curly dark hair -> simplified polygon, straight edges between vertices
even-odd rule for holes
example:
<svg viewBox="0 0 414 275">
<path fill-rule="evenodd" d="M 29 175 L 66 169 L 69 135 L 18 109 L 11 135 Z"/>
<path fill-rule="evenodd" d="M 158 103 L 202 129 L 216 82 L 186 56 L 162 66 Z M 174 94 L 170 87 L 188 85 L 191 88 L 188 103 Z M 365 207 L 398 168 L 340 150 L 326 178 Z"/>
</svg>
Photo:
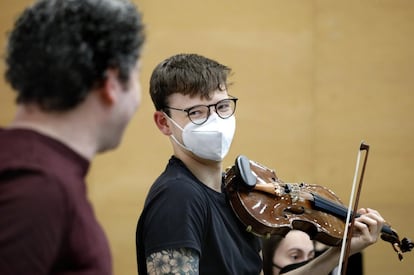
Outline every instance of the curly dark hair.
<svg viewBox="0 0 414 275">
<path fill-rule="evenodd" d="M 51 111 L 68 110 L 82 102 L 92 88 L 102 84 L 108 68 L 116 68 L 119 72 L 119 79 L 124 85 L 128 82 L 130 73 L 140 56 L 141 49 L 145 39 L 144 28 L 141 15 L 135 6 L 127 0 L 40 0 L 30 7 L 23 11 L 16 21 L 13 29 L 10 34 L 6 56 L 6 79 L 17 92 L 17 103 L 37 103 L 42 109 Z"/>
<path fill-rule="evenodd" d="M 221 64 L 216 61 L 197 54 L 177 54 L 161 62 L 153 71 L 150 81 L 150 94 L 156 110 L 163 110 L 169 115 L 169 110 L 164 108 L 169 105 L 167 101 L 170 94 L 179 93 L 185 95 L 189 95 L 193 97 L 197 96 L 209 99 L 212 92 L 218 90 L 225 90 L 229 85 L 227 79 L 232 70 L 228 67 Z"/>
</svg>

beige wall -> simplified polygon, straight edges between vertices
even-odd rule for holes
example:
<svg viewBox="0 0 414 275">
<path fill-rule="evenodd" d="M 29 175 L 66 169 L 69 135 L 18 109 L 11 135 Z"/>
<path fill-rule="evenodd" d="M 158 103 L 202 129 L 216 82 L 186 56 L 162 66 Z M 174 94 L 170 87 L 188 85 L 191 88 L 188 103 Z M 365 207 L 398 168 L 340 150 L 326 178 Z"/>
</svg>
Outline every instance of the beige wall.
<svg viewBox="0 0 414 275">
<path fill-rule="evenodd" d="M 412 198 L 414 171 L 414 91 L 414 2 L 410 0 L 368 0 L 364 1 L 310 0 L 209 1 L 179 0 L 172 1 L 152 0 L 138 0 L 149 32 L 143 60 L 143 104 L 127 131 L 122 146 L 116 151 L 97 157 L 89 177 L 89 194 L 112 245 L 116 275 L 135 274 L 135 226 L 148 188 L 163 168 L 171 152 L 168 140 L 158 132 L 152 121 L 153 108 L 148 95 L 148 79 L 153 67 L 164 58 L 179 52 L 196 52 L 221 61 L 234 69 L 233 86 L 229 92 L 240 98 L 237 112 L 238 128 L 235 141 L 224 165 L 231 165 L 238 154 L 244 154 L 265 165 L 275 169 L 281 179 L 291 181 L 303 181 L 324 185 L 334 190 L 346 203 L 350 193 L 359 142 L 364 139 L 371 147 L 360 205 L 378 209 L 401 235 L 414 237 L 413 205 Z M 381 241 L 365 252 L 366 274 L 412 274 L 414 255 L 406 254 L 404 262 L 400 263 L 388 243 Z M 31 0 L 1 0 L 0 31 L 4 34 L 18 11 Z M 2 78 L 0 85 L 0 125 L 6 125 L 13 116 L 13 94 Z M 5 43 L 3 34 L 0 40 L 2 56 Z M 0 68 L 3 75 L 4 67 L 2 63 Z"/>
</svg>

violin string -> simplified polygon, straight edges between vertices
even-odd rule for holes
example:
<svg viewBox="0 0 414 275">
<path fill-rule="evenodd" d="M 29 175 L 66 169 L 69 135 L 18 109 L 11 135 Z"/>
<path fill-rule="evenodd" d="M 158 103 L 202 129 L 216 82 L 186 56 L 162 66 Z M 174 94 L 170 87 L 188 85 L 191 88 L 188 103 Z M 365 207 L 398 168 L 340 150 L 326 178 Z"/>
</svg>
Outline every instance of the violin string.
<svg viewBox="0 0 414 275">
<path fill-rule="evenodd" d="M 347 214 L 348 209 L 345 207 L 335 202 L 328 199 L 326 199 L 316 194 L 312 193 L 314 200 L 314 205 L 315 209 L 320 210 L 329 214 L 331 214 L 341 219 L 345 219 Z"/>
</svg>

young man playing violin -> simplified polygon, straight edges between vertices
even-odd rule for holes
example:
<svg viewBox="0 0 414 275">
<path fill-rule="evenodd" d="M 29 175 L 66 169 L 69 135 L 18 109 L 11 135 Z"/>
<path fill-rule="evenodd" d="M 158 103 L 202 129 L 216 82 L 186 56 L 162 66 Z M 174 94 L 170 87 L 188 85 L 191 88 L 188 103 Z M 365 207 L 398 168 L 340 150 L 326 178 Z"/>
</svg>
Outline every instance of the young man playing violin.
<svg viewBox="0 0 414 275">
<path fill-rule="evenodd" d="M 139 274 L 260 274 L 262 269 L 261 246 L 259 238 L 247 232 L 231 209 L 222 190 L 222 162 L 231 145 L 236 126 L 235 114 L 237 99 L 228 93 L 227 78 L 231 69 L 215 61 L 196 54 L 179 54 L 162 61 L 153 71 L 150 82 L 150 94 L 155 107 L 154 120 L 161 133 L 168 136 L 172 145 L 173 153 L 164 171 L 155 182 L 150 190 L 137 226 L 137 258 Z M 368 209 L 360 211 L 361 215 L 355 222 L 356 233 L 351 242 L 351 252 L 355 253 L 376 242 L 384 221 L 377 211 Z M 318 258 L 286 274 L 328 274 L 338 263 L 340 248 L 332 248 Z"/>
</svg>

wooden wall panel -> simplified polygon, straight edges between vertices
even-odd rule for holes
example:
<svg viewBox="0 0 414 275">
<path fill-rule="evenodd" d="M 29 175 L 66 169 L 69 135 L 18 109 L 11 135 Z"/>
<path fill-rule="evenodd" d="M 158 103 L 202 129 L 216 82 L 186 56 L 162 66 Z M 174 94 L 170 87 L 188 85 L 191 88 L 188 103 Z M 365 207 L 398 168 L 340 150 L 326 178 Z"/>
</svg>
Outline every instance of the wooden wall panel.
<svg viewBox="0 0 414 275">
<path fill-rule="evenodd" d="M 317 61 L 315 69 L 315 128 L 315 159 L 318 165 L 315 169 L 315 178 L 328 183 L 345 197 L 350 193 L 349 183 L 355 150 L 350 150 L 355 143 L 362 139 L 366 140 L 371 146 L 362 195 L 361 205 L 379 209 L 383 215 L 401 234 L 413 235 L 413 221 L 408 211 L 413 208 L 414 204 L 410 199 L 410 192 L 414 190 L 410 182 L 414 174 L 412 169 L 414 161 L 414 128 L 413 121 L 414 94 L 412 90 L 414 86 L 414 40 L 412 34 L 414 30 L 414 3 L 410 1 L 322 1 L 316 1 L 315 12 L 315 57 Z M 399 263 L 388 244 L 382 242 L 374 247 L 369 248 L 365 254 L 367 274 L 386 274 L 392 272 L 399 274 L 410 274 L 409 267 L 414 262 L 413 255 L 406 255 L 406 262 Z"/>
<path fill-rule="evenodd" d="M 159 133 L 152 121 L 153 107 L 148 94 L 148 80 L 153 67 L 163 59 L 179 52 L 196 52 L 218 60 L 233 68 L 234 72 L 230 93 L 240 98 L 237 111 L 238 127 L 235 140 L 224 166 L 230 166 L 239 153 L 275 169 L 281 179 L 289 181 L 304 181 L 329 186 L 347 203 L 354 170 L 358 143 L 365 139 L 371 147 L 360 205 L 378 209 L 401 234 L 414 236 L 414 225 L 410 212 L 414 205 L 411 201 L 414 153 L 414 96 L 412 92 L 414 64 L 414 2 L 407 0 L 371 0 L 365 1 L 297 0 L 293 1 L 273 0 L 247 1 L 135 0 L 143 12 L 148 32 L 148 40 L 145 47 L 141 79 L 143 88 L 143 103 L 130 125 L 119 149 L 97 157 L 88 179 L 90 198 L 110 240 L 114 258 L 115 274 L 135 274 L 135 225 L 149 187 L 164 167 L 171 152 L 169 141 Z M 380 242 L 365 252 L 365 274 L 409 274 L 414 262 L 414 255 L 407 254 L 405 262 L 399 263 L 388 244 Z M 17 12 L 32 1 L 27 0 L 13 1 L 0 1 L 0 30 L 2 34 L 9 29 Z M 0 83 L 0 125 L 6 125 L 13 117 L 13 93 L 2 79 Z M 3 34 L 0 39 L 1 56 L 4 52 L 5 39 Z M 2 75 L 5 67 L 2 62 L 0 68 Z"/>
</svg>

